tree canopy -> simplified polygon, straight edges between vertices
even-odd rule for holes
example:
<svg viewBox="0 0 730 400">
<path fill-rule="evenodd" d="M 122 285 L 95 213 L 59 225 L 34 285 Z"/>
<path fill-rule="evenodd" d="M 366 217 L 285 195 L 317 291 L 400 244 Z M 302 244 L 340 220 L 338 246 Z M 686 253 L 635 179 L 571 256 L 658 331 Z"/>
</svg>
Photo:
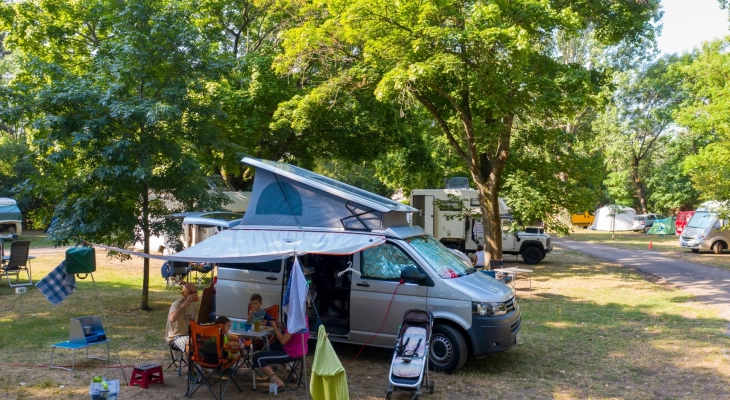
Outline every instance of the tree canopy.
<svg viewBox="0 0 730 400">
<path fill-rule="evenodd" d="M 458 0 L 442 2 L 369 0 L 314 2 L 301 11 L 311 17 L 301 25 L 287 31 L 283 43 L 284 53 L 277 58 L 277 70 L 295 76 L 310 71 L 320 76 L 324 86 L 335 85 L 353 90 L 362 82 L 376 82 L 375 94 L 379 100 L 424 109 L 464 165 L 480 193 L 489 253 L 494 258 L 501 258 L 501 236 L 499 228 L 498 194 L 511 149 L 515 125 L 528 123 L 532 117 L 540 119 L 576 114 L 598 92 L 604 83 L 600 72 L 575 63 L 562 63 L 551 50 L 554 36 L 562 32 L 572 37 L 591 26 L 599 42 L 616 43 L 626 39 L 639 40 L 653 35 L 652 21 L 658 17 L 658 2 L 615 1 L 611 2 L 571 1 L 511 1 L 475 2 Z"/>
</svg>

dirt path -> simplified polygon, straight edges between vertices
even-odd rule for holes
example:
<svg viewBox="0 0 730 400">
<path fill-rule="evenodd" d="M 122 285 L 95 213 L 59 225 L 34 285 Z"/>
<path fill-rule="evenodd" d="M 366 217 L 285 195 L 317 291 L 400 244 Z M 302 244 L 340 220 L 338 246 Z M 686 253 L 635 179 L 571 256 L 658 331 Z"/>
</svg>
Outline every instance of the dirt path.
<svg viewBox="0 0 730 400">
<path fill-rule="evenodd" d="M 721 317 L 730 320 L 730 271 L 685 261 L 678 260 L 663 256 L 659 253 L 648 250 L 627 250 L 593 243 L 573 241 L 565 238 L 554 238 L 552 243 L 566 249 L 633 268 L 656 277 L 693 295 L 699 300 L 721 310 Z"/>
</svg>

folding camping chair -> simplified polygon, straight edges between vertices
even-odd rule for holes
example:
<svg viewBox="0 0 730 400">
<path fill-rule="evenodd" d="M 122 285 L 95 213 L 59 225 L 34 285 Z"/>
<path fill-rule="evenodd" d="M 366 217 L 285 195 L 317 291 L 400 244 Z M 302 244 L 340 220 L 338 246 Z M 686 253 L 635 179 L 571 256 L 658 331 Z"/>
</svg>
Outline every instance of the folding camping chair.
<svg viewBox="0 0 730 400">
<path fill-rule="evenodd" d="M 191 397 L 201 386 L 205 385 L 216 399 L 222 399 L 232 381 L 240 392 L 242 389 L 234 379 L 235 373 L 242 365 L 240 351 L 233 359 L 228 358 L 228 349 L 224 349 L 224 339 L 221 325 L 210 325 L 202 326 L 190 320 L 189 333 L 188 376 L 186 397 Z M 212 387 L 219 383 L 219 392 L 217 396 Z M 227 375 L 228 380 L 224 387 L 222 380 Z"/>
<path fill-rule="evenodd" d="M 306 389 L 307 387 L 306 383 L 303 381 L 304 363 L 304 357 L 295 360 L 290 364 L 290 368 L 289 373 L 285 381 L 285 386 L 288 390 L 290 382 L 296 383 L 297 384 L 294 390 L 298 389 L 302 384 Z"/>
<path fill-rule="evenodd" d="M 178 367 L 178 376 L 182 375 L 181 374 L 183 365 L 187 366 L 187 362 L 184 351 L 177 346 L 174 341 L 169 343 L 169 349 L 172 362 L 165 368 L 168 369 L 173 366 Z"/>
<path fill-rule="evenodd" d="M 29 249 L 30 241 L 15 241 L 11 243 L 10 254 L 8 258 L 3 257 L 2 271 L 8 281 L 9 287 L 24 286 L 33 286 L 29 265 Z M 25 272 L 27 276 L 28 282 L 20 283 L 19 276 L 21 272 Z M 16 283 L 14 284 L 11 282 L 10 275 L 14 275 Z"/>
</svg>

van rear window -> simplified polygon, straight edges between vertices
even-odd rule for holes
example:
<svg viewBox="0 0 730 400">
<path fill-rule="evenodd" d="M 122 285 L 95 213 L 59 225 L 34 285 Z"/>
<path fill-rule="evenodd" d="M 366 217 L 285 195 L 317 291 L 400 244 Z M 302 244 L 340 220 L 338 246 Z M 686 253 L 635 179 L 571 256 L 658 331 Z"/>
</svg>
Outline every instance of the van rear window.
<svg viewBox="0 0 730 400">
<path fill-rule="evenodd" d="M 219 264 L 218 268 L 224 268 L 242 270 L 256 271 L 277 273 L 281 271 L 282 264 L 282 260 L 271 260 L 273 261 L 250 263 L 223 263 Z"/>
</svg>

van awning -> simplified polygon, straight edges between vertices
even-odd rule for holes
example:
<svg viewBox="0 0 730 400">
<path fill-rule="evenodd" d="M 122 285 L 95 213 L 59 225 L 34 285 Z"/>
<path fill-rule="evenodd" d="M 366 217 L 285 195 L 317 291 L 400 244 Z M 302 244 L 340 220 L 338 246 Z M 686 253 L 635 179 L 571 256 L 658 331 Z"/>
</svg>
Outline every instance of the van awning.
<svg viewBox="0 0 730 400">
<path fill-rule="evenodd" d="M 150 258 L 184 262 L 229 263 L 260 262 L 286 258 L 294 255 L 311 254 L 348 255 L 385 243 L 385 237 L 381 235 L 295 230 L 282 230 L 254 229 L 235 229 L 225 230 L 181 252 L 170 255 L 159 256 L 121 250 L 124 254 L 125 253 Z M 116 251 L 120 250 L 106 246 L 100 245 L 101 247 Z"/>
</svg>

